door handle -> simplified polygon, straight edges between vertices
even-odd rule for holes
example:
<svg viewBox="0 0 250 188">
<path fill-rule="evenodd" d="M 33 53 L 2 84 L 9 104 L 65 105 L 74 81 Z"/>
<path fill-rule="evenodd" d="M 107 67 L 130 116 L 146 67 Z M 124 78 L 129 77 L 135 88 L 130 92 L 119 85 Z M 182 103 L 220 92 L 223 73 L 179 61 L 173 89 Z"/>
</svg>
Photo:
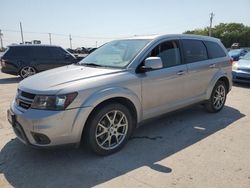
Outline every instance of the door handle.
<svg viewBox="0 0 250 188">
<path fill-rule="evenodd" d="M 181 71 L 179 71 L 178 70 L 177 75 L 183 75 L 185 73 L 182 69 Z"/>
<path fill-rule="evenodd" d="M 217 66 L 215 64 L 211 64 L 210 66 L 209 64 L 209 68 L 215 68 Z"/>
</svg>

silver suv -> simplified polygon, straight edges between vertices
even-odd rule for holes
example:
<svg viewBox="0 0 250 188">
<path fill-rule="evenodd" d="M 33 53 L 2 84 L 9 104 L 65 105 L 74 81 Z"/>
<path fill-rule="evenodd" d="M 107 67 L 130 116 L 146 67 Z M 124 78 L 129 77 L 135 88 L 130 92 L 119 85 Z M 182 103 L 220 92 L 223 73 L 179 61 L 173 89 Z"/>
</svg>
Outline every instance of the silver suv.
<svg viewBox="0 0 250 188">
<path fill-rule="evenodd" d="M 223 108 L 227 94 L 230 90 L 232 85 L 231 78 L 231 62 L 226 50 L 220 41 L 215 38 L 190 35 L 164 35 L 117 40 L 107 43 L 76 64 L 54 69 L 37 74 L 20 82 L 16 97 L 8 111 L 8 118 L 18 138 L 23 142 L 34 146 L 43 147 L 67 144 L 74 144 L 79 145 L 83 140 L 97 154 L 106 155 L 117 151 L 125 145 L 137 124 L 142 121 L 195 103 L 203 103 L 208 112 L 218 112 Z"/>
</svg>

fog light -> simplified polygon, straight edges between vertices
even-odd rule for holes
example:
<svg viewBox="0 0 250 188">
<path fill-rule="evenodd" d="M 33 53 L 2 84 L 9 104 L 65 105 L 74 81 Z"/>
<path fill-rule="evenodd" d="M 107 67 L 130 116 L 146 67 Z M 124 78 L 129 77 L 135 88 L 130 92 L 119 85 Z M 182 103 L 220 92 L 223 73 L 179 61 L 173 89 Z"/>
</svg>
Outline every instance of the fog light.
<svg viewBox="0 0 250 188">
<path fill-rule="evenodd" d="M 45 135 L 43 134 L 31 132 L 34 139 L 37 143 L 37 144 L 46 145 L 44 144 L 49 144 L 51 142 L 49 138 Z"/>
</svg>

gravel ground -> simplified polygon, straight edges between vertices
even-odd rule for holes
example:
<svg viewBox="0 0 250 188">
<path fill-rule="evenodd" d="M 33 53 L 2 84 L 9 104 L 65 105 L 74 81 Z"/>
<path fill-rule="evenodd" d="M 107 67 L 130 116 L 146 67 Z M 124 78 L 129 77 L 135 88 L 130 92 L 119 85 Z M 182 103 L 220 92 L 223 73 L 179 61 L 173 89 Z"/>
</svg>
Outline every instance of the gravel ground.
<svg viewBox="0 0 250 188">
<path fill-rule="evenodd" d="M 0 187 L 37 187 L 120 187 L 160 187 L 164 188 L 169 187 L 183 187 L 212 188 L 231 187 L 250 188 L 250 90 L 250 86 L 242 85 L 238 85 L 234 86 L 228 97 L 225 108 L 220 113 L 214 114 L 209 114 L 200 106 L 196 106 L 183 110 L 156 118 L 145 123 L 137 129 L 125 148 L 119 152 L 110 156 L 104 157 L 97 156 L 84 149 L 63 148 L 46 150 L 33 149 L 20 143 L 16 138 L 6 118 L 6 111 L 9 106 L 10 102 L 15 96 L 17 84 L 20 80 L 19 78 L 0 73 L 0 176 Z"/>
</svg>

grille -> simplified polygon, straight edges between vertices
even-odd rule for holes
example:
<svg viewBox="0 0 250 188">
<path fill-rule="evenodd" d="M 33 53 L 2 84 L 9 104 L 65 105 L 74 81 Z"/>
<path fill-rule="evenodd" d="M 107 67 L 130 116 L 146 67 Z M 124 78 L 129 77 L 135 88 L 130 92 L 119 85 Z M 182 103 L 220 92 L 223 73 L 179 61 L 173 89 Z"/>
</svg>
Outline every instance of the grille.
<svg viewBox="0 0 250 188">
<path fill-rule="evenodd" d="M 27 109 L 29 109 L 30 108 L 33 101 L 35 97 L 35 94 L 33 94 L 19 90 L 18 89 L 18 93 L 16 99 L 16 104 L 22 108 Z"/>
<path fill-rule="evenodd" d="M 29 99 L 34 99 L 35 98 L 35 94 L 28 93 L 23 91 L 21 91 L 21 96 L 22 96 Z"/>
</svg>

